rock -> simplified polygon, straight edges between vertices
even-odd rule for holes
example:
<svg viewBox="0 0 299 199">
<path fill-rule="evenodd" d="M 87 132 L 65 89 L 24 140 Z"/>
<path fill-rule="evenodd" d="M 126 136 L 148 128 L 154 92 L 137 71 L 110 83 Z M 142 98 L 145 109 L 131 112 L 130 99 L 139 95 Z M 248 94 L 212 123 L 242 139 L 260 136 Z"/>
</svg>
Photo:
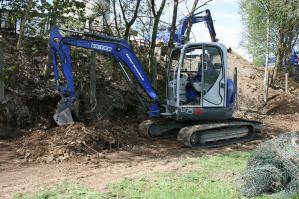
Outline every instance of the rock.
<svg viewBox="0 0 299 199">
<path fill-rule="evenodd" d="M 46 157 L 45 156 L 44 161 L 47 163 L 49 163 L 54 161 L 54 156 L 52 155 L 50 155 Z"/>
<path fill-rule="evenodd" d="M 63 155 L 57 157 L 56 160 L 60 162 L 61 162 L 70 158 L 70 157 L 68 153 L 64 153 Z"/>
<path fill-rule="evenodd" d="M 106 155 L 102 153 L 98 153 L 98 158 L 106 158 Z"/>
</svg>

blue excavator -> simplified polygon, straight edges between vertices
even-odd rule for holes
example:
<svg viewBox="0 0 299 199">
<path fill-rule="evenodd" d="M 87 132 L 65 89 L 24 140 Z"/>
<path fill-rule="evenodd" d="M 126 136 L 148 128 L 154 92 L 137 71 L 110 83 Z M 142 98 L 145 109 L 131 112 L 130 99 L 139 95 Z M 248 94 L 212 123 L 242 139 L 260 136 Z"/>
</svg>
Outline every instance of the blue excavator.
<svg viewBox="0 0 299 199">
<path fill-rule="evenodd" d="M 178 140 L 188 147 L 213 147 L 220 146 L 236 142 L 242 142 L 250 140 L 255 137 L 255 132 L 261 128 L 261 122 L 233 118 L 233 114 L 236 102 L 236 93 L 237 79 L 233 80 L 228 78 L 227 50 L 225 46 L 217 41 L 211 14 L 203 20 L 213 29 L 209 28 L 212 42 L 184 43 L 183 34 L 177 37 L 176 47 L 172 50 L 167 67 L 166 99 L 161 100 L 152 86 L 141 64 L 129 43 L 123 39 L 99 34 L 60 29 L 55 26 L 50 33 L 50 44 L 54 76 L 61 96 L 61 100 L 58 104 L 54 118 L 58 125 L 72 124 L 73 120 L 71 112 L 74 108 L 74 104 L 76 100 L 76 95 L 72 70 L 70 51 L 70 47 L 77 47 L 91 50 L 103 54 L 108 54 L 114 58 L 121 71 L 128 83 L 136 94 L 142 105 L 145 105 L 150 119 L 140 124 L 140 132 L 148 137 L 165 137 L 175 133 Z M 145 93 L 148 99 L 144 100 L 144 95 L 140 92 L 139 85 Z M 137 81 L 139 86 L 134 83 Z"/>
</svg>

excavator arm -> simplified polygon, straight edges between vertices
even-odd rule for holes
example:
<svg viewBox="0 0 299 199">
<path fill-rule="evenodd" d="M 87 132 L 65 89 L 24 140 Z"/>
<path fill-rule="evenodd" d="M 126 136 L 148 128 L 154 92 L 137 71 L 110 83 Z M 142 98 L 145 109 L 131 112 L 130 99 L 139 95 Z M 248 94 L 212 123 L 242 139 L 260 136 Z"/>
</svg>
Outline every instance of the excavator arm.
<svg viewBox="0 0 299 199">
<path fill-rule="evenodd" d="M 209 9 L 193 14 L 192 17 L 192 24 L 200 23 L 204 21 L 208 29 L 211 39 L 212 42 L 217 42 L 218 40 L 216 36 L 216 32 L 214 26 L 212 17 Z M 186 16 L 180 20 L 178 25 L 176 28 L 177 31 L 176 32 L 174 36 L 174 43 L 180 44 L 184 44 L 185 42 L 185 36 L 189 23 L 190 16 Z M 167 44 L 169 42 L 170 32 L 171 31 L 166 31 L 168 32 L 162 32 L 158 34 L 157 38 Z M 203 16 L 202 13 L 205 13 Z"/>
<path fill-rule="evenodd" d="M 64 36 L 62 31 L 69 31 L 60 29 L 57 27 L 53 27 L 50 33 L 50 51 L 52 59 L 53 70 L 55 79 L 58 85 L 58 89 L 62 97 L 61 103 L 63 106 L 58 107 L 58 112 L 61 112 L 66 109 L 71 107 L 75 100 L 75 90 L 70 53 L 70 46 L 78 47 L 93 50 L 100 53 L 109 54 L 116 60 L 129 83 L 134 88 L 136 88 L 132 80 L 131 80 L 124 67 L 128 67 L 133 76 L 135 77 L 152 102 L 152 104 L 148 106 L 149 114 L 151 117 L 159 116 L 160 112 L 159 107 L 159 99 L 142 67 L 141 63 L 127 42 L 128 41 L 122 39 L 98 34 L 79 32 L 71 31 L 74 35 L 72 36 Z M 58 65 L 58 59 L 60 61 L 64 79 L 66 83 L 62 85 L 60 79 Z"/>
<path fill-rule="evenodd" d="M 196 13 L 192 15 L 192 24 L 200 23 L 201 22 L 205 22 L 206 25 L 208 29 L 211 39 L 212 42 L 216 42 L 219 40 L 216 38 L 216 34 L 214 26 L 212 17 L 210 12 L 211 11 L 207 9 L 207 10 Z M 189 23 L 189 16 L 188 16 L 184 18 L 183 18 L 179 26 L 177 34 L 178 34 L 178 41 L 179 43 L 183 43 L 184 41 L 184 36 L 186 33 Z M 204 11 L 205 15 L 199 15 L 203 13 Z"/>
</svg>

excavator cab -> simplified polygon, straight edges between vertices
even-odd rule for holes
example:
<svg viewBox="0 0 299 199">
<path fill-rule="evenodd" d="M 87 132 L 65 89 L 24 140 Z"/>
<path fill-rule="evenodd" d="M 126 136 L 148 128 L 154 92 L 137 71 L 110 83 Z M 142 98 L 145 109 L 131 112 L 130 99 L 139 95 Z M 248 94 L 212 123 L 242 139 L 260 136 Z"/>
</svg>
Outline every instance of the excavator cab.
<svg viewBox="0 0 299 199">
<path fill-rule="evenodd" d="M 168 68 L 167 102 L 168 110 L 176 120 L 196 121 L 224 119 L 231 118 L 235 101 L 235 88 L 232 80 L 227 78 L 227 49 L 223 44 L 216 42 L 210 42 L 208 43 L 192 43 L 180 46 L 174 49 L 172 52 Z"/>
</svg>

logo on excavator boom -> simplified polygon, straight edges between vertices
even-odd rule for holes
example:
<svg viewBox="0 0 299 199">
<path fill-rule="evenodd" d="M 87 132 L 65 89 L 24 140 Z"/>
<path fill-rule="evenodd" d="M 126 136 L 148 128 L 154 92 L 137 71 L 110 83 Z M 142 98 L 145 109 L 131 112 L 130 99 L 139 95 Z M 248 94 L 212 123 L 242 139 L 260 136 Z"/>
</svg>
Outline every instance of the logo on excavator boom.
<svg viewBox="0 0 299 199">
<path fill-rule="evenodd" d="M 92 48 L 105 51 L 111 52 L 112 51 L 112 47 L 102 45 L 94 43 L 92 43 L 91 45 L 91 49 Z"/>
<path fill-rule="evenodd" d="M 142 81 L 144 81 L 144 78 L 140 72 L 137 68 L 133 61 L 129 55 L 130 54 L 126 53 L 126 56 L 129 60 L 133 66 L 136 72 L 139 76 Z"/>
</svg>

